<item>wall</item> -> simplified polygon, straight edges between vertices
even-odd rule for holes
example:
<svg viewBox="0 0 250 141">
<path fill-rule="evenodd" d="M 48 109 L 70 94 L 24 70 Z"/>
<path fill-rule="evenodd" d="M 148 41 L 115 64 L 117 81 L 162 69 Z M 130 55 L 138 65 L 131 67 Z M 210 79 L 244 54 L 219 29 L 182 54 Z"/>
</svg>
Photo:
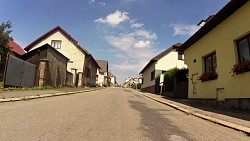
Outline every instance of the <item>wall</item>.
<svg viewBox="0 0 250 141">
<path fill-rule="evenodd" d="M 158 70 L 168 70 L 175 67 L 179 68 L 183 68 L 183 67 L 187 68 L 187 66 L 185 65 L 183 60 L 178 60 L 178 52 L 176 52 L 176 49 L 173 49 L 172 51 L 165 55 L 159 60 L 157 61 L 155 69 L 156 68 Z"/>
<path fill-rule="evenodd" d="M 83 68 L 84 64 L 85 54 L 77 47 L 66 37 L 59 31 L 56 31 L 56 32 L 42 40 L 42 41 L 38 43 L 33 47 L 30 49 L 32 50 L 41 46 L 47 43 L 51 45 L 51 41 L 54 40 L 60 40 L 62 41 L 61 45 L 61 49 L 56 49 L 65 56 L 70 59 L 67 66 L 67 71 L 71 72 L 72 71 L 71 68 L 73 68 L 77 69 L 77 72 L 83 72 Z"/>
<path fill-rule="evenodd" d="M 142 88 L 142 89 L 155 85 L 155 80 L 152 80 L 151 82 L 151 72 L 155 70 L 155 62 L 149 66 L 142 74 L 143 81 Z"/>
<path fill-rule="evenodd" d="M 235 41 L 240 38 L 250 33 L 250 20 L 249 16 L 250 10 L 250 2 L 248 2 L 232 15 L 211 31 L 201 39 L 184 51 L 185 57 L 185 62 L 188 66 L 189 70 L 189 76 L 190 80 L 189 87 L 189 98 L 194 98 L 217 99 L 222 99 L 246 98 L 250 98 L 250 90 L 249 86 L 250 82 L 250 72 L 243 73 L 232 77 L 232 73 L 230 72 L 234 64 L 238 63 L 238 60 Z M 204 66 L 203 57 L 216 50 L 217 63 L 217 67 L 218 79 L 205 82 L 201 82 L 197 80 L 200 75 L 204 72 Z M 196 90 L 196 94 L 193 94 L 194 86 L 192 82 L 195 82 Z M 193 63 L 194 59 L 196 59 L 196 63 Z M 194 78 L 191 76 L 194 75 Z"/>
<path fill-rule="evenodd" d="M 91 71 L 91 76 L 89 77 L 85 77 L 85 82 L 83 82 L 89 86 L 96 86 L 96 81 L 97 67 L 96 63 L 94 63 L 93 58 L 88 59 L 87 57 L 85 64 L 85 67 L 89 68 Z"/>
<path fill-rule="evenodd" d="M 104 84 L 104 74 L 99 72 L 98 68 L 97 71 L 97 73 L 98 77 L 96 83 L 100 85 L 101 86 L 105 85 Z"/>
<path fill-rule="evenodd" d="M 48 61 L 49 59 L 48 65 L 49 63 L 49 69 L 51 76 L 51 81 L 54 86 L 60 86 L 65 85 L 66 81 L 66 76 L 67 64 L 68 60 L 61 55 L 56 52 L 53 49 L 49 48 L 48 50 L 47 57 Z"/>
</svg>

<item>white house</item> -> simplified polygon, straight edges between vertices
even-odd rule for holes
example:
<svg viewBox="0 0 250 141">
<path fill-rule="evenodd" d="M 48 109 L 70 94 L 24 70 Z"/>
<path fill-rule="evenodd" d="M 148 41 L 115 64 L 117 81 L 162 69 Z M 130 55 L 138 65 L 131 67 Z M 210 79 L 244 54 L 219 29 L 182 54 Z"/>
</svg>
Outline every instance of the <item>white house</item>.
<svg viewBox="0 0 250 141">
<path fill-rule="evenodd" d="M 110 86 L 116 86 L 117 84 L 116 80 L 116 76 L 110 71 L 109 70 L 108 76 L 110 80 L 111 83 Z"/>
<path fill-rule="evenodd" d="M 68 61 L 67 68 L 67 84 L 69 85 L 78 86 L 82 86 L 85 84 L 93 86 L 95 86 L 96 75 L 96 71 L 98 67 L 99 67 L 97 63 L 90 53 L 82 46 L 75 39 L 59 26 L 57 26 L 40 37 L 38 38 L 26 47 L 24 49 L 28 52 L 37 48 L 47 43 L 49 44 L 65 56 L 71 60 Z"/>
<path fill-rule="evenodd" d="M 142 85 L 141 90 L 142 92 L 146 92 L 155 93 L 155 78 L 157 74 L 161 74 L 170 69 L 175 67 L 180 68 L 188 67 L 185 65 L 183 60 L 184 58 L 183 54 L 177 54 L 179 53 L 175 50 L 183 44 L 179 43 L 176 43 L 150 60 L 148 64 L 144 67 L 140 73 L 141 76 L 142 74 Z"/>
<path fill-rule="evenodd" d="M 97 69 L 96 80 L 96 84 L 97 84 L 102 87 L 104 86 L 108 86 L 108 61 L 106 60 L 96 60 L 98 64 L 100 67 L 101 68 Z"/>
</svg>

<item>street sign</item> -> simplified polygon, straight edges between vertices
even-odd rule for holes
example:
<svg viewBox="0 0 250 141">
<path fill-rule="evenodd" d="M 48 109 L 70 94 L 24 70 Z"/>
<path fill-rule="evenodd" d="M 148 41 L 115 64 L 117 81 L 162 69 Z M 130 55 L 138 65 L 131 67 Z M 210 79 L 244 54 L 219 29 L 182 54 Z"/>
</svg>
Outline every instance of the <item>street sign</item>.
<svg viewBox="0 0 250 141">
<path fill-rule="evenodd" d="M 164 75 L 162 73 L 160 76 L 160 86 L 163 86 L 164 82 Z"/>
</svg>

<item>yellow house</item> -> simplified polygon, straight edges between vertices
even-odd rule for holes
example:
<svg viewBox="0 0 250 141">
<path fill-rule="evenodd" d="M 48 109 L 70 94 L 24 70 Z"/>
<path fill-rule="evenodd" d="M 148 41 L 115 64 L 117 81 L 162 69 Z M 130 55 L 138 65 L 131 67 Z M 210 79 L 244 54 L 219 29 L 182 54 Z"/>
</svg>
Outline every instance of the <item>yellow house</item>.
<svg viewBox="0 0 250 141">
<path fill-rule="evenodd" d="M 68 61 L 67 68 L 67 85 L 82 86 L 85 84 L 92 86 L 96 86 L 96 71 L 99 67 L 97 63 L 90 53 L 82 46 L 75 39 L 59 26 L 57 26 L 40 37 L 24 48 L 27 52 L 31 51 L 47 43 L 49 44 L 65 56 L 71 60 Z"/>
<path fill-rule="evenodd" d="M 155 81 L 155 77 L 158 75 L 156 74 L 161 74 L 165 72 L 170 69 L 175 67 L 180 68 L 186 67 L 186 65 L 184 63 L 182 56 L 175 50 L 181 46 L 181 43 L 176 43 L 159 54 L 150 60 L 146 66 L 144 67 L 140 73 L 140 74 L 142 77 L 142 82 L 141 91 L 143 92 L 147 92 L 154 93 L 156 92 Z"/>
<path fill-rule="evenodd" d="M 229 107 L 245 109 L 250 109 L 250 63 L 250 16 L 249 18 L 250 10 L 250 0 L 232 0 L 225 6 L 191 37 L 177 50 L 180 52 L 184 52 L 185 56 L 184 60 L 189 69 L 189 88 L 188 97 L 192 99 L 198 99 L 206 103 L 214 105 L 222 105 L 226 107 Z"/>
</svg>

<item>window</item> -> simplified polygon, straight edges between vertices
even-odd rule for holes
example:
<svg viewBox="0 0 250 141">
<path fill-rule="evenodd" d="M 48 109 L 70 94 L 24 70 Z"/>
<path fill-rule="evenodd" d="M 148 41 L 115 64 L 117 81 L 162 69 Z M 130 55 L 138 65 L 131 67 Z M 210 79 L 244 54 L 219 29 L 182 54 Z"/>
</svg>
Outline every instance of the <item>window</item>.
<svg viewBox="0 0 250 141">
<path fill-rule="evenodd" d="M 60 49 L 61 47 L 61 45 L 62 41 L 60 40 L 52 40 L 51 45 L 53 47 L 57 49 Z"/>
<path fill-rule="evenodd" d="M 96 81 L 98 81 L 98 75 L 96 75 Z"/>
<path fill-rule="evenodd" d="M 239 62 L 241 63 L 245 62 L 250 61 L 250 34 L 246 36 L 237 41 L 237 46 L 238 54 Z"/>
<path fill-rule="evenodd" d="M 155 71 L 152 71 L 151 74 L 151 80 L 152 82 L 155 78 Z"/>
<path fill-rule="evenodd" d="M 178 60 L 184 60 L 184 53 L 182 53 L 178 52 Z"/>
<path fill-rule="evenodd" d="M 205 67 L 205 71 L 206 73 L 211 72 L 216 72 L 217 63 L 216 58 L 216 53 L 214 53 L 209 55 L 205 57 L 204 56 Z"/>
</svg>

